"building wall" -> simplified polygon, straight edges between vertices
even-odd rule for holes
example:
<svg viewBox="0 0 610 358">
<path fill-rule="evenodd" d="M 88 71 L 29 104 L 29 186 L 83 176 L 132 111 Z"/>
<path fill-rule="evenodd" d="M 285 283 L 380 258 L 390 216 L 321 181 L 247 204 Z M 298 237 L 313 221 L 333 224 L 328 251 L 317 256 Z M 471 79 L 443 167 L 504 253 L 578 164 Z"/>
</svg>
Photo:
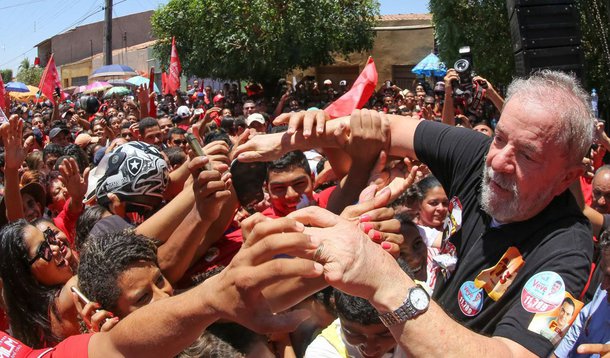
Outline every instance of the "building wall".
<svg viewBox="0 0 610 358">
<path fill-rule="evenodd" d="M 44 41 L 38 45 L 38 57 L 40 58 L 42 66 L 46 65 L 51 53 L 54 53 L 55 64 L 58 66 L 79 61 L 83 59 L 103 52 L 104 21 L 78 27 Z M 146 11 L 113 19 L 112 36 L 112 46 L 113 50 L 129 47 L 154 40 L 151 33 L 151 26 L 150 19 L 153 11 Z"/>
<path fill-rule="evenodd" d="M 88 78 L 92 71 L 92 62 L 90 58 L 78 62 L 58 67 L 63 87 L 65 88 L 73 86 L 79 86 L 88 84 Z"/>
<path fill-rule="evenodd" d="M 364 53 L 354 53 L 345 58 L 337 56 L 332 66 L 321 66 L 314 68 L 310 68 L 304 71 L 298 69 L 287 77 L 291 82 L 293 74 L 298 80 L 308 75 L 315 76 L 317 80 L 331 79 L 336 86 L 340 80 L 346 80 L 351 84 L 355 80 L 366 64 L 368 57 L 373 56 L 378 74 L 378 87 L 382 86 L 386 80 L 392 80 L 404 86 L 411 86 L 416 76 L 410 73 L 410 69 L 431 52 L 434 48 L 434 29 L 432 25 L 430 14 L 411 14 L 407 15 L 391 15 L 383 16 L 377 26 L 382 27 L 410 26 L 419 28 L 396 30 L 377 30 L 372 50 Z M 408 79 L 404 77 L 404 73 L 409 73 Z M 396 76 L 400 76 L 398 82 Z"/>
</svg>

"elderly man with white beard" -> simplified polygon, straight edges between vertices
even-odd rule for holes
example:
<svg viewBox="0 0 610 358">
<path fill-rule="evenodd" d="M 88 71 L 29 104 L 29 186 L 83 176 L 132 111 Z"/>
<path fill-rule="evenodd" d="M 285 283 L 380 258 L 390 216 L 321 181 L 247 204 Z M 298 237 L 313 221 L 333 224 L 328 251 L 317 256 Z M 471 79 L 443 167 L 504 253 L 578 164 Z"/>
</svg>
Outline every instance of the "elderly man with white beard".
<svg viewBox="0 0 610 358">
<path fill-rule="evenodd" d="M 517 79 L 509 86 L 507 99 L 493 139 L 471 130 L 446 126 L 432 121 L 420 121 L 363 110 L 354 112 L 351 116 L 370 116 L 390 121 L 391 139 L 386 149 L 390 156 L 416 158 L 428 166 L 443 185 L 451 204 L 444 231 L 441 252 L 458 257 L 457 265 L 445 267 L 439 271 L 435 290 L 430 301 L 422 289 L 401 271 L 395 262 L 351 223 L 338 218 L 333 223 L 327 214 L 297 212 L 294 217 L 309 224 L 327 227 L 311 236 L 320 244 L 315 258 L 324 268 L 327 282 L 345 292 L 366 298 L 373 304 L 401 347 L 411 356 L 481 356 L 511 357 L 548 356 L 564 332 L 553 331 L 549 325 L 556 317 L 565 298 L 577 299 L 587 282 L 593 249 L 590 226 L 567 187 L 583 173 L 582 160 L 593 141 L 595 121 L 588 107 L 588 96 L 574 77 L 559 72 L 541 71 L 526 79 Z M 284 151 L 314 147 L 340 148 L 349 136 L 349 121 L 345 118 L 330 120 L 321 112 L 302 112 L 275 119 L 289 124 L 288 133 L 254 137 L 236 150 L 240 161 L 270 160 Z"/>
</svg>

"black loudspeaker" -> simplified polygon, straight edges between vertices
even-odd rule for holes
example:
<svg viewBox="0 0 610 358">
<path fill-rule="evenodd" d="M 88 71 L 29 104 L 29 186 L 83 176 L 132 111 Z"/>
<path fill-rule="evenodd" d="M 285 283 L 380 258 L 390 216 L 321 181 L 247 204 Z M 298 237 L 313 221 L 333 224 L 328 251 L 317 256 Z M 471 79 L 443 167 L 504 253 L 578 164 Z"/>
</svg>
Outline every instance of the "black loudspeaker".
<svg viewBox="0 0 610 358">
<path fill-rule="evenodd" d="M 562 47 L 554 47 L 535 49 L 525 49 L 517 52 L 514 56 L 517 75 L 522 76 L 526 76 L 533 71 L 539 69 L 547 69 L 558 70 L 566 72 L 573 72 L 579 79 L 584 80 L 583 58 L 580 46 L 564 46 Z"/>
<path fill-rule="evenodd" d="M 507 6 L 509 14 L 512 41 L 517 75 L 524 76 L 535 70 L 545 68 L 573 72 L 582 80 L 584 72 L 584 60 L 580 45 L 581 41 L 578 13 L 574 0 L 507 0 Z"/>
<path fill-rule="evenodd" d="M 578 13 L 574 4 L 561 4 L 559 5 L 533 6 L 527 7 L 519 7 L 515 9 L 510 20 L 511 35 L 513 44 L 513 51 L 515 52 L 527 49 L 568 46 L 576 46 L 580 45 L 580 32 L 578 24 Z"/>
</svg>

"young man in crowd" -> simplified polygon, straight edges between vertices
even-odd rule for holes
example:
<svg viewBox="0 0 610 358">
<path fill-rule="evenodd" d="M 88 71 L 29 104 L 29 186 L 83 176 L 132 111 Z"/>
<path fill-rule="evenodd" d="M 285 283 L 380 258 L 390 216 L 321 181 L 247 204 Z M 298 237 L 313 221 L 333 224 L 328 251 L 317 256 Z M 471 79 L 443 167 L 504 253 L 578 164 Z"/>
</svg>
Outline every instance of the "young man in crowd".
<svg viewBox="0 0 610 358">
<path fill-rule="evenodd" d="M 174 127 L 169 130 L 167 134 L 167 143 L 166 145 L 168 148 L 177 147 L 184 151 L 185 154 L 187 151 L 187 143 L 185 135 L 186 131 L 181 128 Z"/>
<path fill-rule="evenodd" d="M 139 121 L 139 134 L 140 140 L 148 144 L 156 146 L 159 150 L 162 149 L 163 143 L 163 133 L 162 133 L 157 119 L 150 117 L 146 117 Z"/>
</svg>

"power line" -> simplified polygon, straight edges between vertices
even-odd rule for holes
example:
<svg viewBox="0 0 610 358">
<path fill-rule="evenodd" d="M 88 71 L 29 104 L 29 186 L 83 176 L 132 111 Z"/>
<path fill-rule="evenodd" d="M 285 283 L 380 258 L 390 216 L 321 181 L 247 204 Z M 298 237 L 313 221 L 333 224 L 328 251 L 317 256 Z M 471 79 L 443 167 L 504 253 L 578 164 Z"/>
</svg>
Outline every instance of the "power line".
<svg viewBox="0 0 610 358">
<path fill-rule="evenodd" d="M 3 7 L 0 7 L 0 10 L 9 9 L 31 4 L 41 2 L 45 0 L 32 0 L 34 1 L 25 2 L 18 4 L 11 5 Z"/>
</svg>

